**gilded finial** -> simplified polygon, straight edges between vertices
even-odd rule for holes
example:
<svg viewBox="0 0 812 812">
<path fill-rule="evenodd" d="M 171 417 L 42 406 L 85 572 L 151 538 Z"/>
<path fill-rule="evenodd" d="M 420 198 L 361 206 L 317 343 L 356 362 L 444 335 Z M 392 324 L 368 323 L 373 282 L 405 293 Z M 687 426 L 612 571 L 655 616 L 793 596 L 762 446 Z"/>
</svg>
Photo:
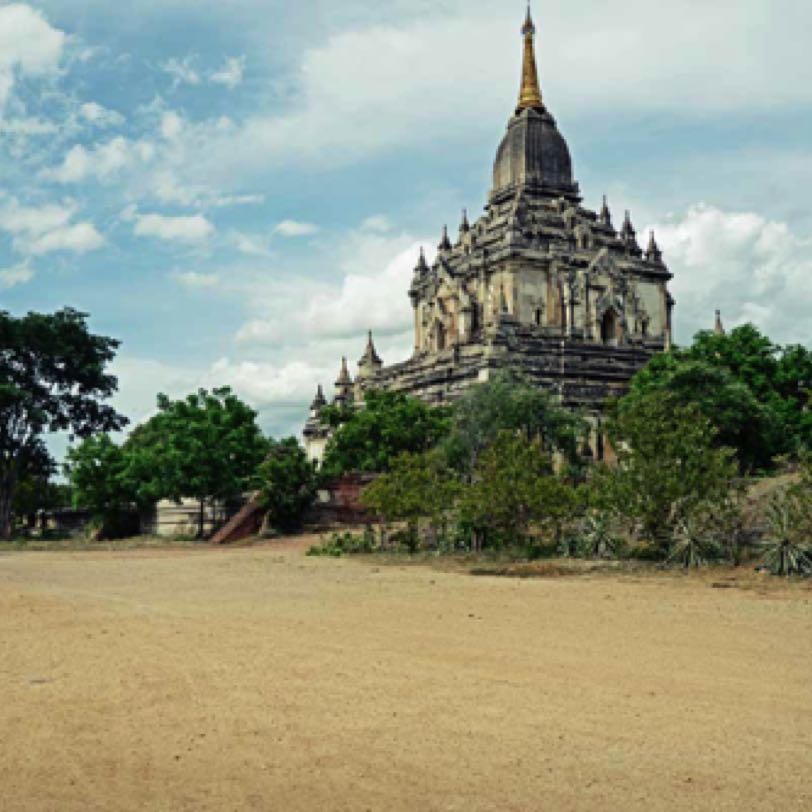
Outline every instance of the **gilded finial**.
<svg viewBox="0 0 812 812">
<path fill-rule="evenodd" d="M 543 109 L 543 103 L 539 84 L 537 67 L 534 46 L 534 38 L 536 29 L 531 16 L 530 4 L 528 3 L 526 20 L 522 28 L 522 34 L 524 38 L 524 47 L 522 79 L 519 101 L 516 112 L 518 113 L 525 109 Z"/>
</svg>

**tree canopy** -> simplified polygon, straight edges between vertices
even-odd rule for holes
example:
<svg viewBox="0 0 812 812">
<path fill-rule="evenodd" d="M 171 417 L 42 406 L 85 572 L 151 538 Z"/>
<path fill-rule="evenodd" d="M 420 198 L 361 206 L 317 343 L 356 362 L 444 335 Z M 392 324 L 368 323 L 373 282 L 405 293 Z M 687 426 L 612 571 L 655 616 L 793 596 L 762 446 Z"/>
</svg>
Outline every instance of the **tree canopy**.
<svg viewBox="0 0 812 812">
<path fill-rule="evenodd" d="M 586 424 L 580 417 L 558 405 L 549 393 L 531 385 L 513 373 L 506 371 L 497 374 L 487 381 L 471 387 L 453 406 L 450 435 L 443 444 L 449 460 L 459 470 L 472 472 L 481 454 L 504 431 L 519 433 L 528 440 L 536 439 L 547 454 L 559 452 L 571 463 L 577 463 L 579 441 L 585 434 Z"/>
<path fill-rule="evenodd" d="M 163 498 L 179 500 L 185 497 L 195 498 L 200 504 L 198 534 L 203 534 L 205 503 L 235 498 L 252 484 L 257 468 L 268 452 L 268 443 L 256 422 L 256 412 L 234 395 L 228 387 L 210 391 L 202 389 L 184 399 L 174 401 L 163 395 L 158 396 L 158 413 L 132 433 L 125 446 L 126 464 L 122 476 L 137 501 L 153 501 Z"/>
<path fill-rule="evenodd" d="M 42 439 L 47 433 L 65 431 L 81 438 L 100 432 L 119 430 L 127 423 L 126 419 L 105 402 L 117 390 L 117 379 L 106 371 L 119 345 L 116 340 L 89 332 L 86 314 L 67 308 L 52 314 L 30 313 L 23 317 L 15 317 L 6 312 L 0 312 L 0 533 L 5 537 L 11 533 L 11 513 L 18 484 L 33 472 L 42 468 L 43 458 L 48 456 Z"/>
<path fill-rule="evenodd" d="M 654 392 L 660 392 L 673 406 L 691 404 L 715 427 L 715 444 L 735 449 L 742 470 L 768 469 L 776 456 L 812 447 L 812 410 L 809 405 L 812 394 L 812 352 L 800 346 L 778 347 L 751 325 L 746 324 L 724 335 L 708 332 L 698 333 L 690 347 L 655 356 L 631 382 L 629 399 L 644 397 Z"/>
<path fill-rule="evenodd" d="M 282 531 L 295 529 L 299 526 L 305 513 L 314 501 L 316 492 L 317 478 L 315 469 L 297 440 L 293 437 L 278 441 L 271 441 L 267 456 L 259 468 L 257 478 L 263 494 L 264 503 L 268 510 L 268 518 L 273 527 Z"/>
<path fill-rule="evenodd" d="M 363 409 L 344 409 L 329 407 L 324 410 L 323 419 L 335 427 L 335 431 L 327 446 L 322 472 L 328 478 L 348 472 L 387 472 L 396 458 L 403 453 L 419 454 L 433 448 L 449 431 L 449 414 L 447 409 L 428 406 L 420 400 L 399 392 L 369 390 L 365 395 Z"/>
</svg>

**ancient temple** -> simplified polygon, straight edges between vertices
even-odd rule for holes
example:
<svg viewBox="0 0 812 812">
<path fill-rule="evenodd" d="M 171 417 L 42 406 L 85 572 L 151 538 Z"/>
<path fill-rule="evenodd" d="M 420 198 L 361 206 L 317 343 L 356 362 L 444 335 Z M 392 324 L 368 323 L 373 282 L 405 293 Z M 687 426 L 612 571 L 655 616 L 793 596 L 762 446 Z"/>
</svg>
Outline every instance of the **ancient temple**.
<svg viewBox="0 0 812 812">
<path fill-rule="evenodd" d="M 607 399 L 624 393 L 631 377 L 655 354 L 671 346 L 673 301 L 668 290 L 670 275 L 652 232 L 643 251 L 628 211 L 617 231 L 605 197 L 599 213 L 584 207 L 567 143 L 542 98 L 534 50 L 535 28 L 529 10 L 522 31 L 524 52 L 520 98 L 495 157 L 492 188 L 482 216 L 470 223 L 465 210 L 454 242 L 444 227 L 436 259 L 430 266 L 421 250 L 409 292 L 414 314 L 414 352 L 409 360 L 385 367 L 370 336 L 353 381 L 344 358 L 336 385 L 336 401 L 361 405 L 365 390 L 371 387 L 403 391 L 435 404 L 450 402 L 473 383 L 487 380 L 494 371 L 509 368 L 557 395 L 562 404 L 585 411 L 599 432 L 600 414 Z M 320 388 L 304 432 L 310 458 L 320 459 L 328 436 L 318 417 L 325 400 Z"/>
</svg>

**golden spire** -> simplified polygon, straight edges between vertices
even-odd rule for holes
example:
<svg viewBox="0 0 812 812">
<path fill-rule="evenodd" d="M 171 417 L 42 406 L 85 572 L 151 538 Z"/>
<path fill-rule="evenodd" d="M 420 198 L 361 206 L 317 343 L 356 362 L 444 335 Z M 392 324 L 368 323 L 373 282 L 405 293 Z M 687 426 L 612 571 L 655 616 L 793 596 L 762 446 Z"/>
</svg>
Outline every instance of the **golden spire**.
<svg viewBox="0 0 812 812">
<path fill-rule="evenodd" d="M 527 15 L 522 31 L 524 38 L 524 48 L 522 80 L 517 113 L 529 108 L 543 108 L 542 96 L 540 91 L 534 46 L 535 27 L 531 16 L 530 5 L 528 2 Z"/>
</svg>

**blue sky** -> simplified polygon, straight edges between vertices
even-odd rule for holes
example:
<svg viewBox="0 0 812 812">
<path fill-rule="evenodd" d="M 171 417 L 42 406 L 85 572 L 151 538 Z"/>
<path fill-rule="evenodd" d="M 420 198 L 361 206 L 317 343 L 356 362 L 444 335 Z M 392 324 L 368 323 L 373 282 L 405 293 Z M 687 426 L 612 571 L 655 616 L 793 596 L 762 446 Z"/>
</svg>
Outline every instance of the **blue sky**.
<svg viewBox="0 0 812 812">
<path fill-rule="evenodd" d="M 151 413 L 158 390 L 177 396 L 201 386 L 231 384 L 260 411 L 264 429 L 277 435 L 298 431 L 316 383 L 332 384 L 341 354 L 359 358 L 370 326 L 386 362 L 404 359 L 411 347 L 408 283 L 419 245 L 435 246 L 444 222 L 456 229 L 462 207 L 477 213 L 486 200 L 492 160 L 518 93 L 523 4 L 504 0 L 357 2 L 242 0 L 212 4 L 180 0 L 46 0 L 0 4 L 0 304 L 14 313 L 72 305 L 91 314 L 92 328 L 120 338 L 118 406 L 136 421 Z M 686 341 L 721 308 L 728 325 L 751 319 L 778 341 L 812 344 L 812 71 L 805 32 L 812 30 L 812 6 L 802 0 L 678 0 L 658 5 L 632 0 L 618 6 L 594 0 L 550 0 L 535 7 L 542 91 L 573 151 L 576 175 L 589 206 L 607 193 L 617 221 L 628 207 L 640 234 L 654 226 L 673 272 L 678 340 Z"/>
</svg>

